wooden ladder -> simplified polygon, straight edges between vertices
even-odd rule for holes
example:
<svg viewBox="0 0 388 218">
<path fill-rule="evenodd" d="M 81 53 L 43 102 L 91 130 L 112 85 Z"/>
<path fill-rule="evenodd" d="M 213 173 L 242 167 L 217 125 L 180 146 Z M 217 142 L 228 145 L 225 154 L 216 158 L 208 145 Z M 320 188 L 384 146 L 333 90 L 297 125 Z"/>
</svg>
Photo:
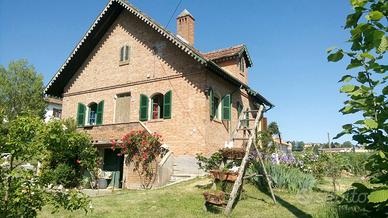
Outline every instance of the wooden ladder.
<svg viewBox="0 0 388 218">
<path fill-rule="evenodd" d="M 238 140 L 243 140 L 243 146 L 245 143 L 245 154 L 240 165 L 237 178 L 235 182 L 226 207 L 224 213 L 228 216 L 231 212 L 239 194 L 242 188 L 244 176 L 247 166 L 249 162 L 249 155 L 253 149 L 257 152 L 256 160 L 258 160 L 262 167 L 264 176 L 266 178 L 273 201 L 276 203 L 276 199 L 272 189 L 271 181 L 268 176 L 265 168 L 263 160 L 258 150 L 256 145 L 257 137 L 257 129 L 263 116 L 264 110 L 264 106 L 261 104 L 258 110 L 246 110 L 240 114 L 239 120 L 236 128 L 232 133 L 230 137 L 230 141 L 234 142 Z M 248 135 L 248 138 L 244 137 L 237 137 L 237 133 L 244 130 L 243 135 Z M 249 121 L 253 121 L 254 119 L 254 124 L 252 128 L 248 128 Z M 249 114 L 252 114 L 252 118 L 256 112 L 256 119 L 249 118 Z M 244 122 L 245 124 L 243 128 Z"/>
</svg>

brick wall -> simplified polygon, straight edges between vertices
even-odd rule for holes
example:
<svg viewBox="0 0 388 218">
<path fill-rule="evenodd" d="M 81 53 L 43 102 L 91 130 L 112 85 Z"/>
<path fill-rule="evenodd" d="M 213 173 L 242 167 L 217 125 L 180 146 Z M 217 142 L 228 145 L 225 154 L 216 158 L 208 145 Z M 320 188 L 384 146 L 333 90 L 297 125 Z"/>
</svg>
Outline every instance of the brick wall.
<svg viewBox="0 0 388 218">
<path fill-rule="evenodd" d="M 239 64 L 239 59 L 237 58 L 233 59 L 232 59 L 224 61 L 216 61 L 218 62 L 216 63 L 233 76 L 242 82 L 246 84 L 248 84 L 248 68 L 245 68 L 245 72 L 242 72 L 239 67 L 238 62 Z"/>
</svg>

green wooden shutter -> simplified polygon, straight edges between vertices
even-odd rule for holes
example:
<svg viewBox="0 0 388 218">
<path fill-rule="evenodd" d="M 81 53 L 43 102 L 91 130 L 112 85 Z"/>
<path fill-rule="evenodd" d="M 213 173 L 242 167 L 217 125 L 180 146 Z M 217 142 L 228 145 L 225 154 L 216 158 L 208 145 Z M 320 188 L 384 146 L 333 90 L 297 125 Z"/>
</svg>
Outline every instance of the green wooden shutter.
<svg viewBox="0 0 388 218">
<path fill-rule="evenodd" d="M 231 108 L 230 110 L 231 104 L 231 98 L 230 94 L 225 95 L 222 99 L 222 120 L 230 120 L 231 114 Z"/>
<path fill-rule="evenodd" d="M 101 101 L 97 106 L 96 117 L 97 115 L 96 119 L 96 123 L 97 125 L 101 125 L 103 122 L 103 115 L 104 105 L 104 101 Z"/>
<path fill-rule="evenodd" d="M 84 126 L 85 118 L 86 106 L 84 104 L 80 103 L 78 103 L 77 116 L 77 125 L 80 127 Z"/>
<path fill-rule="evenodd" d="M 141 121 L 147 121 L 148 119 L 148 97 L 146 95 L 142 94 L 140 96 L 140 102 L 139 119 Z"/>
<path fill-rule="evenodd" d="M 209 92 L 209 98 L 210 118 L 213 119 L 215 115 L 214 110 L 215 112 L 214 107 L 214 93 L 212 89 L 210 87 Z"/>
<path fill-rule="evenodd" d="M 171 118 L 171 114 L 172 98 L 172 92 L 171 90 L 169 91 L 164 95 L 163 110 L 163 118 L 165 119 L 169 119 Z"/>
</svg>

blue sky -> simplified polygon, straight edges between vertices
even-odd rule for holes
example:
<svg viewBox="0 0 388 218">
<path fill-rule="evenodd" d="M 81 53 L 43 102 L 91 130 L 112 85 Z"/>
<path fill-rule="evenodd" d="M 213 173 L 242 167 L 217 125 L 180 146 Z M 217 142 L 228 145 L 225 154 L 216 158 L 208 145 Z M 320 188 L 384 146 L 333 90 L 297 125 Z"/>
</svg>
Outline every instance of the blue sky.
<svg viewBox="0 0 388 218">
<path fill-rule="evenodd" d="M 333 136 L 340 131 L 342 125 L 352 120 L 351 117 L 344 117 L 338 112 L 345 98 L 338 90 L 340 86 L 337 82 L 345 72 L 346 62 L 334 63 L 327 63 L 325 50 L 330 46 L 347 47 L 346 41 L 348 34 L 343 28 L 344 21 L 351 8 L 348 0 L 313 0 L 265 1 L 247 0 L 243 1 L 227 0 L 183 0 L 168 27 L 170 31 L 175 32 L 175 16 L 185 8 L 189 10 L 196 19 L 195 34 L 195 47 L 202 51 L 208 51 L 243 43 L 247 45 L 254 64 L 249 73 L 250 86 L 262 94 L 277 106 L 267 113 L 269 121 L 277 121 L 286 140 L 302 140 L 306 142 L 327 142 L 327 131 Z M 36 67 L 37 71 L 44 75 L 46 84 L 62 64 L 103 8 L 108 0 L 69 0 L 63 1 L 31 0 L 0 0 L 0 64 L 6 66 L 12 60 L 24 58 Z M 166 25 L 179 0 L 130 0 L 131 3 L 161 24 Z M 338 141 L 343 141 L 348 138 L 344 138 Z"/>
</svg>

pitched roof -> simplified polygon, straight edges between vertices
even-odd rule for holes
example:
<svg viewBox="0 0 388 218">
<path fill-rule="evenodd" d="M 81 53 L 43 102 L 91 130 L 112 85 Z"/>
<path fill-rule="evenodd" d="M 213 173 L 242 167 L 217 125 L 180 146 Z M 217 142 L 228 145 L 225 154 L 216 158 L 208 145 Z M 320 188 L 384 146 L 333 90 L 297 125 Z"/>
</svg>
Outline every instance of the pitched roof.
<svg viewBox="0 0 388 218">
<path fill-rule="evenodd" d="M 104 35 L 107 30 L 113 23 L 123 10 L 126 10 L 136 16 L 147 25 L 149 26 L 186 53 L 199 63 L 204 65 L 223 78 L 247 90 L 249 94 L 268 106 L 273 108 L 273 104 L 259 94 L 255 92 L 236 78 L 232 76 L 211 60 L 206 57 L 193 47 L 163 27 L 151 18 L 143 13 L 126 1 L 122 0 L 110 0 L 106 6 L 96 19 L 84 36 L 73 50 L 67 59 L 50 81 L 45 89 L 45 94 L 60 97 L 63 93 L 64 88 L 88 56 Z"/>
<path fill-rule="evenodd" d="M 215 61 L 222 59 L 231 57 L 236 56 L 240 57 L 242 54 L 245 57 L 247 62 L 246 63 L 248 67 L 252 66 L 253 64 L 246 47 L 244 44 L 240 44 L 232 47 L 220 49 L 214 51 L 206 52 L 208 53 L 203 53 L 203 56 L 208 59 Z"/>
<path fill-rule="evenodd" d="M 62 105 L 62 99 L 53 97 L 45 97 L 44 100 L 48 103 L 60 105 Z"/>
</svg>

